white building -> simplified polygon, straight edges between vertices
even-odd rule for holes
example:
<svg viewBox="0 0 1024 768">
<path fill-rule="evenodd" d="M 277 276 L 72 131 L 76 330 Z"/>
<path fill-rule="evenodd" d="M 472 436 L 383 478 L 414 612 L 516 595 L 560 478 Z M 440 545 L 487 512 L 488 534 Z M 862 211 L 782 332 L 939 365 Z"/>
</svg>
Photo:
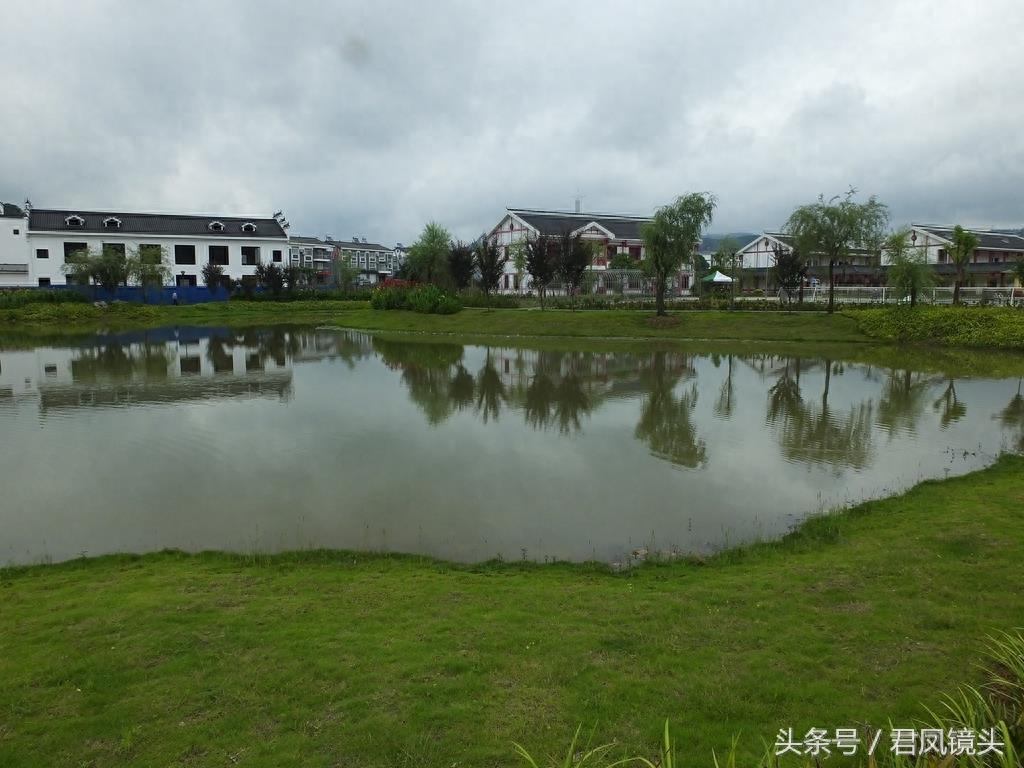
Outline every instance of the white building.
<svg viewBox="0 0 1024 768">
<path fill-rule="evenodd" d="M 507 208 L 504 216 L 488 235 L 508 255 L 513 244 L 540 235 L 559 237 L 565 234 L 578 234 L 594 245 L 594 255 L 590 269 L 596 271 L 607 270 L 617 255 L 627 256 L 631 264 L 639 268 L 645 255 L 645 248 L 641 233 L 642 225 L 651 221 L 651 217 L 617 214 L 607 214 Z M 505 273 L 499 287 L 501 291 L 519 293 L 530 290 L 529 275 L 519 275 L 511 258 L 505 266 Z M 675 289 L 682 291 L 689 290 L 691 279 L 690 273 L 685 270 L 680 273 Z"/>
<path fill-rule="evenodd" d="M 202 285 L 201 270 L 207 262 L 222 265 L 226 278 L 233 280 L 254 276 L 256 265 L 265 262 L 283 263 L 288 249 L 288 238 L 282 218 L 91 211 L 76 209 L 44 209 L 32 207 L 20 226 L 27 226 L 24 251 L 29 271 L 20 273 L 17 283 L 0 283 L 33 286 L 65 285 L 69 281 L 62 268 L 70 254 L 86 250 L 114 249 L 126 254 L 132 251 L 162 253 L 172 272 L 174 285 Z"/>
<path fill-rule="evenodd" d="M 0 202 L 0 287 L 13 287 L 29 285 L 29 274 L 30 270 L 26 215 L 21 207 L 8 203 Z"/>
</svg>

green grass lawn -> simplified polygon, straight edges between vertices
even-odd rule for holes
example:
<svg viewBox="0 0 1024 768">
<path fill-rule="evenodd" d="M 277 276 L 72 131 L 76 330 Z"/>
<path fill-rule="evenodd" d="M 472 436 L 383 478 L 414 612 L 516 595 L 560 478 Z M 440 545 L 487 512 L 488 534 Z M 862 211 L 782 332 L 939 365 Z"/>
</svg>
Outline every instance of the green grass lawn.
<svg viewBox="0 0 1024 768">
<path fill-rule="evenodd" d="M 651 312 L 623 310 L 569 311 L 564 310 L 466 309 L 456 315 L 428 315 L 402 311 L 376 311 L 363 302 L 308 301 L 290 302 L 256 302 L 234 301 L 174 307 L 121 304 L 99 309 L 89 304 L 40 304 L 0 311 L 0 329 L 44 332 L 91 331 L 100 328 L 132 328 L 179 324 L 327 323 L 363 329 L 465 334 L 586 337 L 592 338 L 735 339 L 797 341 L 870 342 L 850 317 L 812 312 L 793 313 L 702 311 L 678 312 L 679 325 L 667 329 L 650 326 Z"/>
<path fill-rule="evenodd" d="M 517 764 L 510 743 L 520 740 L 536 754 L 564 748 L 578 722 L 633 752 L 653 754 L 664 718 L 669 717 L 688 764 L 706 764 L 739 733 L 744 754 L 754 756 L 779 727 L 909 724 L 955 685 L 981 678 L 976 664 L 986 633 L 1020 626 L 1024 612 L 1024 459 L 1014 457 L 966 478 L 924 484 L 904 495 L 810 522 L 782 543 L 729 552 L 702 565 L 678 562 L 616 575 L 596 566 L 450 565 L 416 558 L 317 553 L 279 557 L 169 554 L 110 558 L 0 571 L 0 766 L 308 765 L 313 766 L 473 766 Z"/>
</svg>

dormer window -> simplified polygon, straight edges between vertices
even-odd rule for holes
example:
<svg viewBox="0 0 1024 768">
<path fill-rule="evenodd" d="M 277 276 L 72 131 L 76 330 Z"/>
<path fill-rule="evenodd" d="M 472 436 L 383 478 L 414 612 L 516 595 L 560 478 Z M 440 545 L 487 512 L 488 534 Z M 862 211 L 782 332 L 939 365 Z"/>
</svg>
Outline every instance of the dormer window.
<svg viewBox="0 0 1024 768">
<path fill-rule="evenodd" d="M 221 232 L 225 230 L 225 226 L 222 222 L 218 221 L 213 221 L 209 223 L 208 227 L 210 231 L 217 232 Z"/>
<path fill-rule="evenodd" d="M 103 220 L 103 224 L 104 228 L 111 229 L 119 229 L 121 225 L 121 221 L 115 217 L 109 217 Z"/>
<path fill-rule="evenodd" d="M 251 222 L 245 222 L 241 227 L 241 231 L 249 233 L 254 233 L 258 230 L 255 224 Z"/>
<path fill-rule="evenodd" d="M 72 227 L 82 227 L 85 225 L 85 221 L 83 217 L 77 215 L 73 215 L 65 218 L 65 222 L 67 226 Z"/>
</svg>

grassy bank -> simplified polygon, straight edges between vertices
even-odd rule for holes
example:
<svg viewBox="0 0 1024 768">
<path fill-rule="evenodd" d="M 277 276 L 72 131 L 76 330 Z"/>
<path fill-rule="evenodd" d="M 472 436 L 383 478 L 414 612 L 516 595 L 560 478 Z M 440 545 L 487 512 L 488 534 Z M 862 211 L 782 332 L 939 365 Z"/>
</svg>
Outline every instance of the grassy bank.
<svg viewBox="0 0 1024 768">
<path fill-rule="evenodd" d="M 811 521 L 782 542 L 734 550 L 704 563 L 650 564 L 627 574 L 613 574 L 598 566 L 452 565 L 416 558 L 314 552 L 280 557 L 164 554 L 110 558 L 0 571 L 0 764 L 25 766 L 198 765 L 515 765 L 511 741 L 527 742 L 536 753 L 559 751 L 579 721 L 636 755 L 657 744 L 662 720 L 669 716 L 687 755 L 708 755 L 742 733 L 741 753 L 754 757 L 779 726 L 828 727 L 909 722 L 940 694 L 981 674 L 974 664 L 986 634 L 1019 626 L 1024 607 L 1020 581 L 1024 559 L 1024 458 L 1007 457 L 988 470 L 950 481 L 925 483 L 903 496 L 862 505 L 844 514 Z"/>
<path fill-rule="evenodd" d="M 90 304 L 39 304 L 0 311 L 0 333 L 34 335 L 155 327 L 165 325 L 235 325 L 295 323 L 327 324 L 369 330 L 500 337 L 565 337 L 577 339 L 732 340 L 804 343 L 889 343 L 991 349 L 1024 350 L 1024 313 L 1018 309 L 930 307 L 849 310 L 831 315 L 819 312 L 719 311 L 685 311 L 673 313 L 667 323 L 655 321 L 651 312 L 628 310 L 600 310 L 586 311 L 506 309 L 489 310 L 468 308 L 451 316 L 371 309 L 365 301 L 246 302 L 234 301 L 176 307 L 117 304 L 100 309 Z"/>
</svg>

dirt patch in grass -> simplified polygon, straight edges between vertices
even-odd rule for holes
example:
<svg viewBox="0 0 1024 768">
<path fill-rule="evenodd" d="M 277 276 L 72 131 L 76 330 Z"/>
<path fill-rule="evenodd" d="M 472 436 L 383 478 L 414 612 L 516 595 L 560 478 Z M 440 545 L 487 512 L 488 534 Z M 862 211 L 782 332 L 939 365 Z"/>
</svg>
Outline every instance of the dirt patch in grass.
<svg viewBox="0 0 1024 768">
<path fill-rule="evenodd" d="M 649 327 L 659 329 L 675 328 L 679 326 L 681 321 L 677 316 L 656 316 L 645 319 L 645 324 Z"/>
</svg>

